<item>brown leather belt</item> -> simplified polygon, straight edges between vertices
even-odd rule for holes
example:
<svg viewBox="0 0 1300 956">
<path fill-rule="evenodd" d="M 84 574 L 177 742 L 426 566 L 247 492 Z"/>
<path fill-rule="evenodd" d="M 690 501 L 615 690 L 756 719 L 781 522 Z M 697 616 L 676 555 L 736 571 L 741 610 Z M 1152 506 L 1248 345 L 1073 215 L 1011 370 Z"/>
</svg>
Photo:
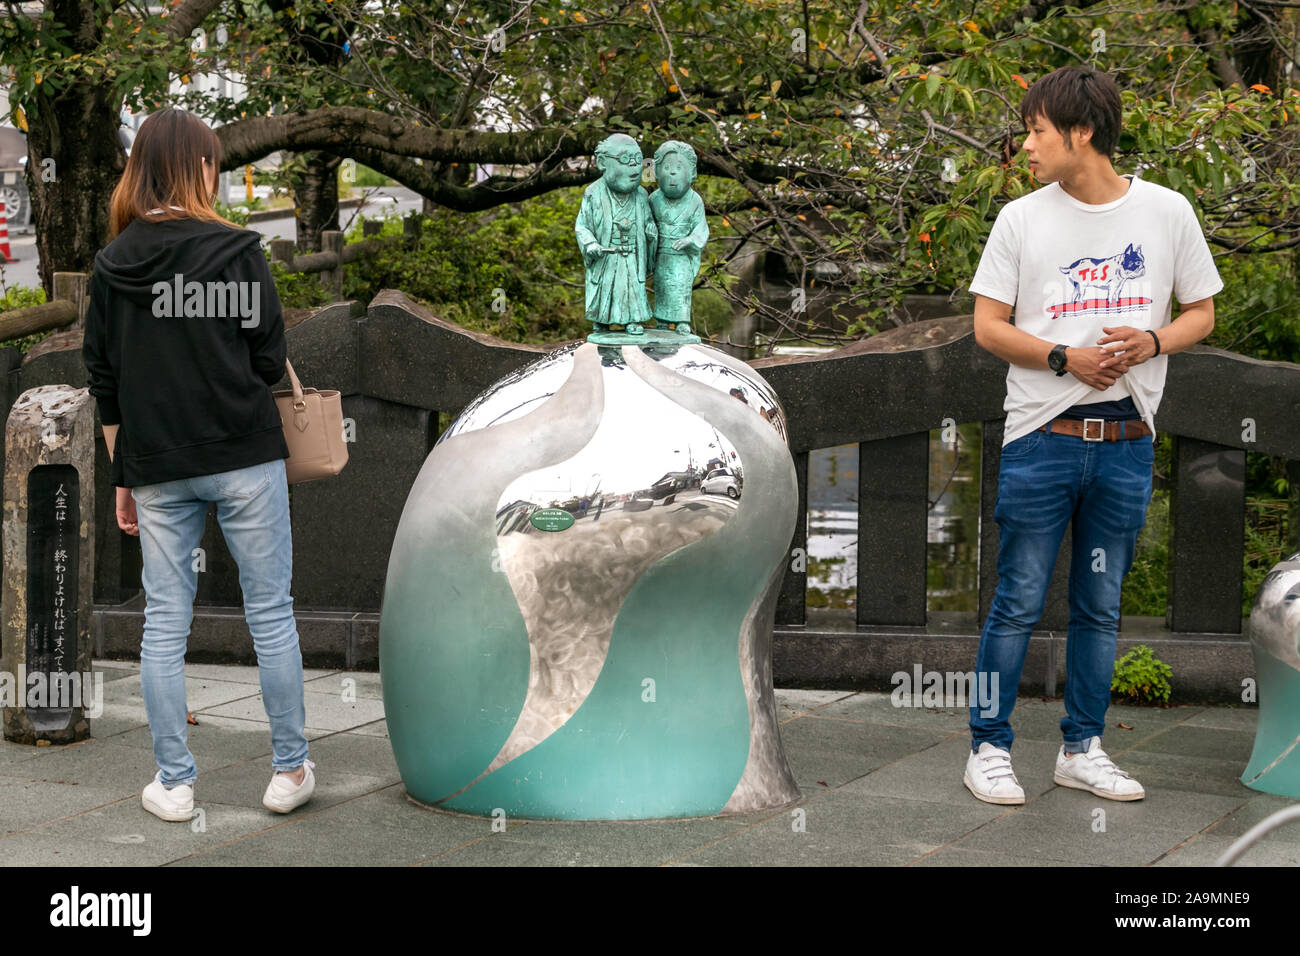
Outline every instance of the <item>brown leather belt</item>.
<svg viewBox="0 0 1300 956">
<path fill-rule="evenodd" d="M 1081 437 L 1088 441 L 1111 441 L 1136 439 L 1151 434 L 1150 428 L 1142 420 L 1109 420 L 1098 418 L 1073 419 L 1068 418 L 1057 418 L 1036 430 Z"/>
</svg>

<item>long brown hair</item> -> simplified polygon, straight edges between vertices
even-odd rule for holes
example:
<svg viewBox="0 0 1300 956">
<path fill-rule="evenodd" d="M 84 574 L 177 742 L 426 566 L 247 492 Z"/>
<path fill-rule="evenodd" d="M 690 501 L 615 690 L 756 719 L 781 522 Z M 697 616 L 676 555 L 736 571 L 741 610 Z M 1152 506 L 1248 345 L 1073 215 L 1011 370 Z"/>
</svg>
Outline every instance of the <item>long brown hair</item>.
<svg viewBox="0 0 1300 956">
<path fill-rule="evenodd" d="M 193 218 L 223 223 L 236 229 L 243 228 L 216 213 L 212 204 L 216 194 L 209 192 L 202 161 L 205 157 L 219 175 L 222 151 L 218 137 L 199 117 L 180 109 L 169 107 L 149 115 L 140 126 L 121 178 L 110 199 L 110 230 L 113 238 L 138 217 L 153 223 L 170 219 Z M 162 208 L 161 214 L 148 215 L 149 209 Z M 183 208 L 172 209 L 172 204 Z"/>
</svg>

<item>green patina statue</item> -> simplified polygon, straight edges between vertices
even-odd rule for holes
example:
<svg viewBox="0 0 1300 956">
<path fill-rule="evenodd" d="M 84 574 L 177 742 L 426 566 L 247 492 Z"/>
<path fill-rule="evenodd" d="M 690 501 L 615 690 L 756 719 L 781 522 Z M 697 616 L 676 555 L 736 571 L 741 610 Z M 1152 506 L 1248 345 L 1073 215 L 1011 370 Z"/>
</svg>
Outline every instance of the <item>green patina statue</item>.
<svg viewBox="0 0 1300 956">
<path fill-rule="evenodd" d="M 654 157 L 661 188 L 651 197 L 640 184 L 644 158 L 636 141 L 626 134 L 612 134 L 597 146 L 594 159 L 603 176 L 586 188 L 574 229 L 585 264 L 586 317 L 594 327 L 587 340 L 606 345 L 635 344 L 644 346 L 675 345 L 701 341 L 690 329 L 691 290 L 708 234 L 702 199 L 690 188 L 696 173 L 696 156 L 691 146 L 674 140 L 662 145 Z M 645 282 L 654 274 L 655 308 L 651 311 Z"/>
<path fill-rule="evenodd" d="M 615 133 L 600 143 L 595 152 L 596 164 L 604 175 L 586 188 L 575 227 L 586 270 L 586 316 L 597 332 L 623 329 L 630 334 L 641 334 L 651 318 L 644 285 L 654 266 L 657 234 L 646 191 L 641 185 L 643 157 L 640 148 L 630 136 Z"/>
<path fill-rule="evenodd" d="M 682 141 L 668 141 L 661 145 L 654 155 L 656 177 L 659 187 L 649 200 L 658 230 L 658 251 L 653 273 L 654 297 L 653 313 L 658 327 L 687 333 L 691 331 L 691 292 L 700 264 L 701 254 L 709 235 L 703 200 L 691 187 L 696 177 L 697 161 L 694 149 Z"/>
</svg>

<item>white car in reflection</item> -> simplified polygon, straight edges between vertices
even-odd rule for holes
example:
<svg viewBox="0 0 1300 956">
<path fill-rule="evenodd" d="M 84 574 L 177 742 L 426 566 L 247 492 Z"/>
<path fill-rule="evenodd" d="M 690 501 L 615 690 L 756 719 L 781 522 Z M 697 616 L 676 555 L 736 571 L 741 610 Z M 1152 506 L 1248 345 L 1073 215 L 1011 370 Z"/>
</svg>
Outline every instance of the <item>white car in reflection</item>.
<svg viewBox="0 0 1300 956">
<path fill-rule="evenodd" d="M 741 483 L 734 474 L 725 469 L 714 469 L 704 478 L 700 485 L 700 492 L 707 494 L 725 494 L 729 497 L 735 499 L 739 497 L 741 492 Z"/>
</svg>

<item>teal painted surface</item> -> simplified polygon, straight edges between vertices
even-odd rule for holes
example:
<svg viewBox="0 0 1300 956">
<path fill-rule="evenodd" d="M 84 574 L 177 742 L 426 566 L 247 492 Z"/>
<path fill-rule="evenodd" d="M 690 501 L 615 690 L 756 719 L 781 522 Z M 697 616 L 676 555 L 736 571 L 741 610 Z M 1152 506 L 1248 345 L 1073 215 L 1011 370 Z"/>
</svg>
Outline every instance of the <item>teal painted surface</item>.
<svg viewBox="0 0 1300 956">
<path fill-rule="evenodd" d="M 713 815 L 722 810 L 742 774 L 749 752 L 749 715 L 737 658 L 740 627 L 750 604 L 759 596 L 780 554 L 774 558 L 769 548 L 736 549 L 736 538 L 725 531 L 743 523 L 736 516 L 719 533 L 674 552 L 646 572 L 627 597 L 616 620 L 606 663 L 590 695 L 572 718 L 552 736 L 442 806 L 464 812 L 489 814 L 499 806 L 508 816 L 562 819 L 624 819 Z M 654 680 L 655 701 L 644 700 L 646 678 Z"/>
<path fill-rule="evenodd" d="M 574 350 L 572 370 L 544 404 L 519 418 L 440 439 L 427 458 L 407 498 L 391 550 L 381 612 L 379 657 L 390 743 L 406 789 L 415 799 L 432 804 L 463 789 L 487 769 L 513 731 L 528 692 L 530 648 L 525 622 L 497 553 L 496 516 L 500 496 L 518 473 L 570 457 L 588 443 L 598 425 L 604 402 L 598 347 L 586 343 Z"/>
<path fill-rule="evenodd" d="M 466 786 L 486 768 L 510 734 L 525 700 L 529 674 L 529 645 L 525 625 L 505 575 L 491 571 L 490 559 L 495 542 L 491 535 L 458 535 L 440 522 L 438 545 L 413 551 L 409 526 L 400 528 L 385 589 L 380 628 L 380 663 L 386 719 L 398 769 L 412 797 L 432 803 Z"/>
<path fill-rule="evenodd" d="M 1254 651 L 1259 707 L 1259 717 L 1254 748 L 1248 765 L 1240 780 L 1247 786 L 1258 791 L 1300 799 L 1300 746 L 1296 742 L 1300 734 L 1300 673 L 1286 663 L 1255 647 Z M 1259 779 L 1253 779 L 1275 761 L 1279 761 Z"/>
</svg>

